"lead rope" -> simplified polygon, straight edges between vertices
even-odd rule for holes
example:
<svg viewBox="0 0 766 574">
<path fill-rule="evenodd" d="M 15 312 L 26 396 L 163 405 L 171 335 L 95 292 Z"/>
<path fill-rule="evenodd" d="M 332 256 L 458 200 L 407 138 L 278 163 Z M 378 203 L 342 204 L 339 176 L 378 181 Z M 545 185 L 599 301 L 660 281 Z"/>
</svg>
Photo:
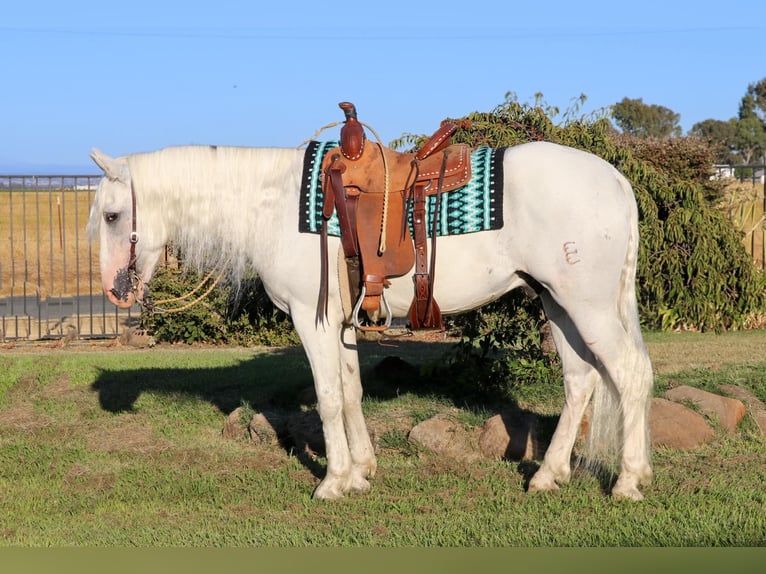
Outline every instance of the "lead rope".
<svg viewBox="0 0 766 574">
<path fill-rule="evenodd" d="M 218 284 L 222 278 L 226 269 L 226 265 L 222 264 L 218 273 L 214 280 L 205 291 L 193 300 L 179 307 L 175 307 L 168 309 L 159 308 L 158 305 L 165 305 L 169 303 L 174 303 L 186 300 L 193 295 L 207 283 L 219 267 L 217 266 L 204 277 L 193 290 L 181 296 L 154 301 L 150 299 L 143 302 L 144 307 L 151 312 L 159 314 L 168 314 L 180 312 L 188 309 L 200 302 L 209 295 Z"/>
</svg>

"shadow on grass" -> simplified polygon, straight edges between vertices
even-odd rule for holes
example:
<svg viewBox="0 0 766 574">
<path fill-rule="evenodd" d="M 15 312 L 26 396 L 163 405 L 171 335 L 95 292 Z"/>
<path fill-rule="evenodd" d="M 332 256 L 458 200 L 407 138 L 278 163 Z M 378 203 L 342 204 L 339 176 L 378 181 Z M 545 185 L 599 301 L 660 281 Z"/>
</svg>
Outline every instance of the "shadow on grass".
<svg viewBox="0 0 766 574">
<path fill-rule="evenodd" d="M 225 415 L 246 404 L 267 418 L 275 416 L 273 423 L 282 422 L 285 415 L 305 411 L 315 419 L 308 424 L 321 427 L 316 411 L 309 410 L 314 404 L 313 381 L 308 361 L 302 348 L 296 347 L 249 356 L 237 364 L 217 367 L 144 368 L 101 371 L 91 387 L 97 394 L 101 408 L 112 413 L 131 412 L 143 393 L 155 393 L 207 401 Z M 388 401 L 406 393 L 423 397 L 440 397 L 463 409 L 490 415 L 502 412 L 505 425 L 514 438 L 505 455 L 511 460 L 518 456 L 519 445 L 526 445 L 533 432 L 540 438 L 549 439 L 558 418 L 536 415 L 519 408 L 517 404 L 482 395 L 433 375 L 423 374 L 443 362 L 445 355 L 452 347 L 449 343 L 422 342 L 402 340 L 390 345 L 360 341 L 359 350 L 363 386 L 366 399 Z M 281 447 L 297 456 L 306 468 L 320 479 L 325 469 L 291 440 L 280 440 Z M 519 467 L 527 482 L 536 468 L 536 462 Z M 537 416 L 536 428 L 519 423 Z"/>
</svg>

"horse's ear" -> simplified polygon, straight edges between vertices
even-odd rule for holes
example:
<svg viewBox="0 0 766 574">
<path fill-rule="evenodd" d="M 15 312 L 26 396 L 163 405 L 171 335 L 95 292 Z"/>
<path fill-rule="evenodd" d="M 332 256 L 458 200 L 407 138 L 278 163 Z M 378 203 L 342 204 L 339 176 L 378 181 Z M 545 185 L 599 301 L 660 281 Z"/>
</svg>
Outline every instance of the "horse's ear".
<svg viewBox="0 0 766 574">
<path fill-rule="evenodd" d="M 127 182 L 127 164 L 119 159 L 112 158 L 94 147 L 90 156 L 94 161 L 104 172 L 107 178 L 111 180 L 119 180 Z"/>
</svg>

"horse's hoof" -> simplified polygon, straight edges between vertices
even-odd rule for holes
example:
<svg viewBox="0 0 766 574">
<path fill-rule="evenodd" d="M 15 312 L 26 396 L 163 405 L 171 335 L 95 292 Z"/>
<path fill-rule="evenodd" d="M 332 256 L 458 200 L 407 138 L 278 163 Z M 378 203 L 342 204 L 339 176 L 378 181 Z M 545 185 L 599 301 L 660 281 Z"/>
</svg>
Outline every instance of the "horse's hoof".
<svg viewBox="0 0 766 574">
<path fill-rule="evenodd" d="M 365 493 L 371 490 L 371 486 L 369 481 L 364 478 L 360 477 L 356 477 L 353 481 L 351 487 L 351 491 L 358 493 Z"/>
<path fill-rule="evenodd" d="M 313 494 L 313 498 L 320 500 L 336 500 L 344 497 L 345 492 L 349 489 L 342 488 L 342 482 L 338 479 L 330 479 L 326 478 L 320 482 Z"/>
<path fill-rule="evenodd" d="M 641 501 L 645 498 L 638 488 L 636 484 L 632 484 L 627 480 L 619 478 L 612 489 L 612 497 L 616 500 L 626 500 Z"/>
<path fill-rule="evenodd" d="M 553 492 L 559 490 L 559 486 L 552 475 L 538 471 L 530 481 L 527 492 L 529 493 L 546 492 Z"/>
</svg>

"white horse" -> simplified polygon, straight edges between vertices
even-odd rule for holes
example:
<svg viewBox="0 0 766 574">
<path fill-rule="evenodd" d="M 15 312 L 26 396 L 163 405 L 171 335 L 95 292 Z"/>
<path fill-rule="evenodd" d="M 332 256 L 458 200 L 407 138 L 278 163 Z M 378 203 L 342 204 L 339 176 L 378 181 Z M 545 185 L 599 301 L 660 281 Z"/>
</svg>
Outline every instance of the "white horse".
<svg viewBox="0 0 766 574">
<path fill-rule="evenodd" d="M 643 499 L 639 487 L 652 481 L 647 415 L 654 376 L 640 331 L 635 290 L 638 242 L 637 209 L 631 186 L 617 170 L 593 154 L 549 143 L 535 142 L 504 150 L 503 227 L 498 230 L 439 238 L 434 294 L 444 314 L 454 314 L 477 308 L 515 288 L 533 285 L 540 293 L 562 364 L 566 400 L 555 432 L 541 465 L 529 483 L 529 491 L 552 491 L 570 479 L 572 450 L 588 403 L 593 402 L 589 448 L 601 458 L 606 443 L 616 444 L 619 472 L 611 494 L 617 498 Z M 167 243 L 178 245 L 190 264 L 227 264 L 235 282 L 248 263 L 256 270 L 275 306 L 290 314 L 311 364 L 327 453 L 326 473 L 313 494 L 319 499 L 335 499 L 353 491 L 368 491 L 377 463 L 361 409 L 362 390 L 355 329 L 347 324 L 340 296 L 336 257 L 330 257 L 330 297 L 326 321 L 318 325 L 315 319 L 320 279 L 319 235 L 298 232 L 299 192 L 305 151 L 300 149 L 186 146 L 111 158 L 94 149 L 92 157 L 105 173 L 97 191 L 88 224 L 90 237 L 100 239 L 100 265 L 105 295 L 118 307 L 128 307 L 141 298 Z M 406 317 L 413 295 L 413 276 L 393 279 L 386 293 L 393 316 Z M 339 239 L 330 237 L 330 254 L 339 251 Z"/>
</svg>

